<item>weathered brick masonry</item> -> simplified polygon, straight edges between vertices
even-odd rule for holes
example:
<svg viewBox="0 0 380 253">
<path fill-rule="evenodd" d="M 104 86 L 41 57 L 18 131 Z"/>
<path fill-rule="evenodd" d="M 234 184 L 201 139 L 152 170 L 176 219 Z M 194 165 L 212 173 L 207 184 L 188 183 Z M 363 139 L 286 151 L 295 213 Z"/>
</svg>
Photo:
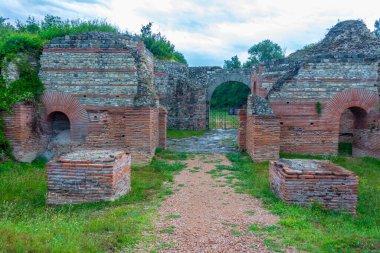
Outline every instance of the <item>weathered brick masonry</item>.
<svg viewBox="0 0 380 253">
<path fill-rule="evenodd" d="M 188 65 L 171 62 L 155 61 L 155 85 L 159 94 L 160 104 L 165 106 L 168 110 L 168 128 L 183 129 L 192 129 L 194 130 L 207 129 L 209 122 L 209 106 L 212 94 L 218 85 L 231 81 L 238 81 L 251 87 L 252 73 L 253 69 L 223 69 L 219 67 L 188 67 Z"/>
<path fill-rule="evenodd" d="M 42 99 L 45 107 L 44 116 L 44 124 L 48 129 L 51 124 L 51 113 L 61 112 L 69 119 L 71 140 L 76 143 L 80 143 L 79 149 L 84 148 L 118 148 L 130 153 L 134 160 L 145 162 L 151 159 L 159 142 L 159 117 L 158 98 L 155 91 L 153 68 L 153 57 L 141 41 L 131 36 L 99 32 L 93 32 L 76 35 L 71 35 L 54 39 L 44 47 L 40 62 L 41 66 L 40 78 L 45 84 L 46 92 Z"/>
<path fill-rule="evenodd" d="M 280 135 L 280 152 L 285 153 L 316 154 L 337 154 L 339 141 L 367 140 L 376 138 L 376 129 L 380 126 L 379 107 L 379 55 L 380 41 L 374 37 L 361 21 L 343 21 L 332 28 L 323 40 L 310 49 L 298 51 L 285 59 L 276 61 L 266 65 L 259 66 L 255 71 L 253 92 L 257 95 L 267 99 L 274 114 L 278 119 L 281 128 Z M 380 156 L 380 150 L 374 146 L 370 148 L 368 140 L 365 148 L 363 143 L 353 141 L 354 155 L 361 155 Z M 251 134 L 246 134 L 247 141 L 245 144 L 248 151 L 249 138 L 253 138 Z M 247 112 L 247 121 L 251 114 Z M 342 134 L 347 135 L 344 140 Z"/>
<path fill-rule="evenodd" d="M 46 139 L 42 138 L 39 134 L 39 126 L 38 122 L 39 120 L 37 115 L 35 106 L 31 104 L 18 104 L 13 107 L 13 112 L 9 114 L 4 117 L 5 129 L 5 135 L 7 139 L 11 140 L 13 148 L 13 153 L 16 159 L 20 161 L 27 162 L 31 162 L 36 157 L 38 153 L 43 151 L 46 143 Z"/>
<path fill-rule="evenodd" d="M 108 150 L 97 151 L 89 150 L 83 150 L 64 155 L 48 163 L 47 168 L 47 182 L 48 194 L 47 203 L 51 205 L 70 204 L 74 204 L 90 202 L 95 202 L 103 200 L 114 200 L 130 191 L 131 156 L 122 151 Z"/>
<path fill-rule="evenodd" d="M 271 161 L 269 170 L 271 190 L 282 200 L 286 203 L 291 204 L 310 205 L 315 201 L 327 208 L 352 214 L 356 214 L 358 186 L 358 177 L 353 173 L 343 168 L 328 161 L 293 159 L 295 160 L 281 159 L 278 161 Z"/>
</svg>

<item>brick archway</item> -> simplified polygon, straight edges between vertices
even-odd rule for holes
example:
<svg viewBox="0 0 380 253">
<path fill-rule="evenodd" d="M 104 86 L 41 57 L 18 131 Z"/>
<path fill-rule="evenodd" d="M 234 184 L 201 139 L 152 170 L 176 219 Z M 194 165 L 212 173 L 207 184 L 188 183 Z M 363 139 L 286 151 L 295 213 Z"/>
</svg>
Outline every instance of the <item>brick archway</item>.
<svg viewBox="0 0 380 253">
<path fill-rule="evenodd" d="M 48 122 L 48 116 L 55 112 L 61 112 L 65 114 L 68 118 L 70 122 L 70 132 L 71 140 L 75 142 L 84 142 L 88 134 L 88 115 L 86 111 L 83 106 L 79 103 L 78 99 L 71 95 L 66 93 L 60 92 L 45 92 L 41 99 L 45 108 L 44 122 Z"/>
<path fill-rule="evenodd" d="M 379 103 L 379 96 L 377 92 L 365 89 L 347 89 L 337 94 L 328 102 L 323 110 L 323 116 L 330 120 L 339 120 L 342 114 L 346 109 L 354 107 L 360 108 L 364 110 L 368 113 L 372 108 L 376 107 Z"/>
</svg>

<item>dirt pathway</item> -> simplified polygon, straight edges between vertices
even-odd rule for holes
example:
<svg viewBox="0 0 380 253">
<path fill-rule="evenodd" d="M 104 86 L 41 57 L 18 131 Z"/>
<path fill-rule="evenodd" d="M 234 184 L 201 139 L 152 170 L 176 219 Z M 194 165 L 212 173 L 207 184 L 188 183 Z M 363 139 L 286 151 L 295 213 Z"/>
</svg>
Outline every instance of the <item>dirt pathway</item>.
<svg viewBox="0 0 380 253">
<path fill-rule="evenodd" d="M 212 177 L 217 164 L 224 165 L 231 165 L 226 157 L 220 154 L 198 155 L 195 159 L 186 161 L 188 168 L 175 177 L 175 183 L 173 188 L 174 194 L 168 196 L 159 209 L 160 220 L 156 226 L 157 235 L 159 239 L 159 245 L 156 245 L 160 252 L 259 252 L 270 252 L 263 244 L 263 238 L 256 236 L 254 232 L 250 232 L 248 228 L 253 224 L 267 226 L 272 225 L 278 222 L 278 218 L 267 211 L 260 206 L 260 201 L 245 194 L 235 193 L 234 189 L 227 185 L 225 177 Z"/>
</svg>

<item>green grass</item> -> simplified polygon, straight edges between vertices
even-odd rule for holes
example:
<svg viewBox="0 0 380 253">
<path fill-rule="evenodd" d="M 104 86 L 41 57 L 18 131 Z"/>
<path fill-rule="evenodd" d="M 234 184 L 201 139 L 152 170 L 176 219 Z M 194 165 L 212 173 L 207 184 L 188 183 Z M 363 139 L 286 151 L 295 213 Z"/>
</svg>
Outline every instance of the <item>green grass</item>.
<svg viewBox="0 0 380 253">
<path fill-rule="evenodd" d="M 356 173 L 359 177 L 359 187 L 357 215 L 353 216 L 331 212 L 323 209 L 317 205 L 307 208 L 294 205 L 286 205 L 278 199 L 270 192 L 268 176 L 268 163 L 254 163 L 247 154 L 229 154 L 228 158 L 232 161 L 234 169 L 230 169 L 239 180 L 236 184 L 239 190 L 262 199 L 265 207 L 280 217 L 280 226 L 276 227 L 259 228 L 266 238 L 266 245 L 276 251 L 280 249 L 277 245 L 278 240 L 284 245 L 291 245 L 308 252 L 380 252 L 380 160 L 372 158 L 353 158 L 341 156 L 337 157 L 302 155 L 281 155 L 287 158 L 304 158 L 327 159 Z M 259 227 L 253 224 L 249 229 L 256 232 Z"/>
<path fill-rule="evenodd" d="M 209 128 L 211 129 L 230 128 L 237 128 L 238 126 L 238 115 L 229 115 L 227 111 L 228 110 L 223 111 L 213 110 L 211 110 L 209 114 Z"/>
<path fill-rule="evenodd" d="M 132 167 L 132 192 L 114 202 L 103 202 L 99 203 L 50 207 L 46 205 L 46 182 L 45 165 L 42 161 L 29 164 L 7 162 L 0 165 L 0 252 L 101 252 L 116 251 L 123 248 L 133 249 L 134 245 L 140 241 L 155 240 L 150 237 L 143 237 L 142 233 L 153 229 L 153 222 L 160 199 L 165 197 L 169 190 L 162 184 L 166 181 L 173 181 L 173 175 L 186 166 L 179 162 L 168 162 L 164 160 L 158 159 L 163 152 L 159 151 L 156 158 L 149 164 Z M 183 158 L 182 155 L 173 155 L 170 157 Z"/>
<path fill-rule="evenodd" d="M 207 130 L 184 130 L 168 129 L 167 132 L 167 138 L 174 139 L 178 139 L 187 138 L 197 136 L 199 136 L 204 134 L 209 131 Z"/>
</svg>

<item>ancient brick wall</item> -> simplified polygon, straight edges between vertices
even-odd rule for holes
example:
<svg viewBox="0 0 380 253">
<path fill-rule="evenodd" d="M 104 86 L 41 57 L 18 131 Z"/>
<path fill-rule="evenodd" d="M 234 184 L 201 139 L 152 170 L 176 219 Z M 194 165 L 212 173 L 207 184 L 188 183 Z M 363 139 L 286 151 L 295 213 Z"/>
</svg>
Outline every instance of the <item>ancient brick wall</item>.
<svg viewBox="0 0 380 253">
<path fill-rule="evenodd" d="M 378 122 L 378 99 L 379 93 L 377 85 L 379 78 L 379 56 L 376 48 L 380 48 L 380 42 L 372 37 L 369 31 L 361 21 L 348 21 L 339 23 L 327 34 L 326 38 L 309 50 L 300 50 L 285 59 L 274 62 L 258 68 L 256 80 L 258 88 L 254 89 L 258 95 L 268 98 L 275 114 L 279 119 L 281 126 L 281 153 L 327 154 L 337 154 L 339 138 L 343 141 L 350 141 L 352 119 L 345 110 L 351 108 L 360 108 L 366 111 L 370 121 Z M 345 139 L 338 134 L 343 132 L 347 134 Z M 321 110 L 317 111 L 317 104 L 321 104 Z M 346 32 L 355 29 L 355 33 Z M 338 112 L 332 115 L 332 111 Z"/>
<path fill-rule="evenodd" d="M 140 40 L 127 35 L 99 32 L 91 32 L 77 35 L 72 35 L 53 39 L 50 43 L 45 45 L 41 59 L 41 67 L 40 78 L 45 83 L 46 91 L 42 100 L 45 106 L 45 124 L 49 127 L 49 118 L 52 113 L 57 111 L 65 114 L 70 119 L 70 132 L 71 140 L 81 144 L 80 148 L 121 148 L 130 153 L 135 161 L 145 162 L 151 159 L 159 142 L 158 101 L 154 84 L 153 57 Z"/>
<path fill-rule="evenodd" d="M 238 150 L 241 151 L 246 150 L 247 131 L 247 110 L 243 109 L 242 108 L 239 112 L 238 116 L 239 116 L 238 136 Z"/>
<path fill-rule="evenodd" d="M 270 183 L 272 192 L 287 204 L 310 205 L 315 201 L 319 203 L 326 208 L 352 214 L 356 214 L 358 186 L 358 178 L 355 174 L 327 161 L 294 159 L 295 160 L 281 159 L 278 161 L 271 161 L 269 170 L 270 178 Z"/>
<path fill-rule="evenodd" d="M 131 157 L 127 154 L 121 151 L 109 150 L 83 150 L 61 156 L 56 160 L 52 161 L 47 164 L 47 184 L 48 192 L 47 203 L 51 205 L 72 204 L 91 202 L 95 202 L 105 200 L 114 200 L 130 191 Z"/>
<path fill-rule="evenodd" d="M 342 143 L 352 143 L 353 141 L 354 122 L 355 118 L 352 112 L 348 109 L 344 111 L 344 112 L 341 116 L 340 123 L 340 127 L 339 134 L 340 132 L 339 138 L 339 142 Z"/>
<path fill-rule="evenodd" d="M 7 139 L 11 141 L 12 146 L 14 155 L 17 160 L 25 162 L 31 162 L 36 157 L 38 153 L 43 151 L 46 140 L 39 135 L 39 131 L 40 131 L 38 122 L 39 118 L 35 106 L 31 104 L 16 104 L 13 108 L 13 112 L 9 114 L 5 114 L 4 120 L 5 126 L 5 135 Z"/>
<path fill-rule="evenodd" d="M 368 156 L 378 158 L 380 159 L 380 128 L 376 127 L 375 127 L 371 129 L 354 129 L 353 132 L 353 156 L 355 157 Z"/>
<path fill-rule="evenodd" d="M 280 130 L 277 118 L 275 116 L 259 115 L 248 115 L 247 118 L 246 143 L 246 147 L 247 151 L 250 155 L 254 161 L 260 162 L 262 161 L 278 159 L 280 150 Z"/>
<path fill-rule="evenodd" d="M 167 111 L 166 109 L 161 107 L 159 110 L 159 147 L 162 148 L 166 148 L 167 130 Z"/>
<path fill-rule="evenodd" d="M 278 119 L 274 114 L 267 100 L 258 96 L 250 95 L 248 99 L 247 110 L 241 110 L 239 113 L 239 126 L 238 139 L 239 149 L 241 150 L 245 148 L 253 160 L 258 162 L 268 160 L 278 159 L 280 150 L 280 125 Z"/>
<path fill-rule="evenodd" d="M 183 129 L 191 129 L 196 130 L 208 128 L 209 106 L 211 96 L 214 91 L 220 84 L 231 81 L 236 81 L 241 82 L 250 87 L 252 86 L 252 69 L 223 69 L 219 67 L 188 67 L 187 65 L 173 62 L 155 61 L 155 84 L 160 100 L 160 104 L 164 106 L 168 109 L 168 128 Z"/>
</svg>

